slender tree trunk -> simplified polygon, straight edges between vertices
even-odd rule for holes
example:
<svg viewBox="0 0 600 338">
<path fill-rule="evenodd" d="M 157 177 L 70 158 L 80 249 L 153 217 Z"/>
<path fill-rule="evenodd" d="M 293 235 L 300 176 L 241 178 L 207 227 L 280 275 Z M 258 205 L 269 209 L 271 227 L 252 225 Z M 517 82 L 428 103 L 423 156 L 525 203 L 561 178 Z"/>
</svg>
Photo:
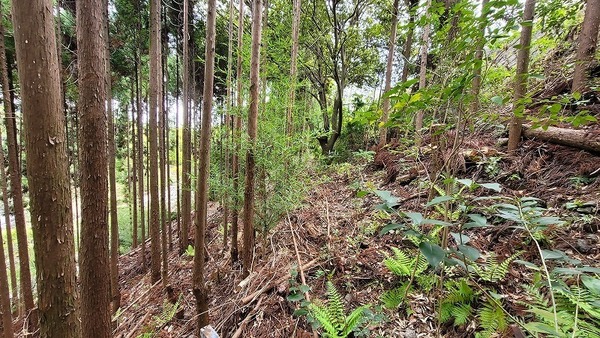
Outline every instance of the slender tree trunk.
<svg viewBox="0 0 600 338">
<path fill-rule="evenodd" d="M 237 54 L 236 77 L 236 95 L 237 101 L 236 106 L 237 110 L 237 114 L 234 118 L 233 138 L 235 143 L 232 160 L 232 170 L 234 201 L 234 206 L 232 214 L 232 225 L 231 232 L 232 236 L 231 251 L 232 264 L 238 261 L 238 230 L 240 204 L 239 191 L 240 172 L 239 157 L 241 146 L 242 116 L 241 112 L 243 104 L 243 94 L 242 67 L 243 55 L 242 50 L 243 46 L 244 8 L 244 0 L 239 0 L 238 19 Z"/>
<path fill-rule="evenodd" d="M 136 111 L 134 102 L 135 98 L 134 81 L 132 81 L 131 95 L 132 103 L 131 126 L 131 137 L 130 139 L 132 151 L 131 150 L 132 170 L 132 176 L 131 180 L 132 190 L 131 200 L 132 210 L 133 215 L 132 216 L 132 247 L 133 249 L 137 248 L 138 244 L 138 213 L 137 215 L 138 208 L 137 203 L 138 199 L 137 192 L 137 183 L 138 179 L 137 170 L 137 157 L 136 146 L 137 142 L 136 135 L 136 114 L 140 115 L 138 111 Z M 137 74 L 135 76 L 137 79 Z"/>
<path fill-rule="evenodd" d="M 105 61 L 106 67 L 106 99 L 108 130 L 108 164 L 109 176 L 110 214 L 110 266 L 111 288 L 112 314 L 116 313 L 120 306 L 120 292 L 118 280 L 119 235 L 117 200 L 116 181 L 116 157 L 115 136 L 114 113 L 112 107 L 112 84 L 110 62 L 110 45 L 108 19 L 106 19 L 106 38 L 105 45 L 106 57 Z M 108 2 L 105 7 L 106 13 L 106 17 L 108 17 Z"/>
<path fill-rule="evenodd" d="M 301 0 L 293 0 L 293 11 L 292 34 L 291 62 L 290 69 L 290 82 L 289 101 L 287 109 L 286 135 L 290 138 L 292 137 L 294 131 L 293 120 L 293 114 L 295 99 L 295 95 L 297 79 L 297 62 L 299 43 L 299 35 L 301 11 Z"/>
<path fill-rule="evenodd" d="M 7 187 L 7 173 L 5 170 L 5 156 L 3 148 L 0 147 L 0 181 L 3 197 L 3 203 L 5 220 L 10 272 L 10 279 L 12 291 L 12 298 L 15 308 L 19 309 L 19 300 L 18 293 L 19 287 L 17 283 L 15 260 L 14 256 L 11 224 L 10 221 L 9 195 Z M 0 21 L 0 69 L 2 80 L 2 89 L 3 101 L 5 112 L 11 110 L 9 86 L 5 53 L 5 41 L 3 24 Z M 2 14 L 2 6 L 0 3 L 0 17 Z"/>
<path fill-rule="evenodd" d="M 513 114 L 509 126 L 509 135 L 508 148 L 509 152 L 514 152 L 517 148 L 521 138 L 524 108 L 523 98 L 525 97 L 527 90 L 528 68 L 529 64 L 530 48 L 535 7 L 535 0 L 526 0 L 524 7 L 523 20 L 521 29 L 520 46 L 517 57 L 517 67 L 514 86 L 513 109 Z"/>
<path fill-rule="evenodd" d="M 12 1 L 13 8 L 12 17 L 14 27 L 20 27 L 15 32 L 15 42 L 18 63 L 22 105 L 28 162 L 28 179 L 30 191 L 30 206 L 35 252 L 35 261 L 37 270 L 38 307 L 41 318 L 39 336 L 44 337 L 81 337 L 78 315 L 75 260 L 71 206 L 65 136 L 65 123 L 60 94 L 60 79 L 53 17 L 52 12 L 52 1 L 34 0 L 28 2 Z M 15 148 L 13 150 L 13 169 L 18 168 Z M 33 300 L 26 295 L 26 306 Z M 27 260 L 26 252 L 20 256 L 21 260 Z M 26 271 L 20 270 L 29 278 L 27 264 Z M 15 171 L 13 179 L 21 179 Z M 24 290 L 30 285 L 27 280 Z M 14 141 L 13 134 L 9 143 Z M 38 324 L 33 320 L 34 327 Z"/>
<path fill-rule="evenodd" d="M 142 266 L 142 270 L 145 271 L 147 267 L 145 254 L 146 250 L 146 245 L 145 241 L 146 237 L 145 226 L 144 175 L 143 176 L 144 168 L 144 159 L 143 155 L 144 149 L 144 133 L 142 121 L 143 119 L 143 114 L 141 102 L 141 97 L 140 80 L 141 76 L 140 61 L 140 57 L 139 53 L 142 49 L 138 49 L 136 68 L 136 100 L 137 122 L 137 148 L 138 190 L 140 210 L 139 214 L 141 235 L 141 251 L 140 253 Z"/>
<path fill-rule="evenodd" d="M 470 109 L 471 114 L 475 114 L 479 108 L 479 94 L 481 86 L 481 74 L 483 61 L 483 57 L 485 42 L 485 31 L 487 24 L 487 15 L 489 10 L 487 5 L 490 0 L 481 0 L 481 14 L 479 20 L 480 27 L 480 31 L 477 42 L 476 49 L 474 57 L 474 64 L 473 77 L 471 89 L 472 100 L 471 104 Z"/>
<path fill-rule="evenodd" d="M 587 0 L 584 19 L 578 41 L 577 58 L 575 64 L 572 87 L 572 93 L 578 92 L 580 93 L 589 90 L 587 83 L 589 65 L 595 55 L 598 39 L 598 34 L 600 23 L 600 0 Z"/>
<path fill-rule="evenodd" d="M 82 216 L 80 256 L 82 328 L 82 336 L 87 337 L 111 337 L 110 284 L 108 206 L 108 167 L 107 152 L 108 144 L 106 108 L 106 41 L 99 32 L 106 31 L 106 1 L 80 0 L 77 3 L 77 33 L 78 55 L 79 91 L 80 136 L 81 160 Z"/>
<path fill-rule="evenodd" d="M 184 253 L 189 244 L 189 229 L 191 225 L 191 136 L 190 97 L 190 65 L 189 44 L 190 40 L 189 31 L 189 0 L 183 0 L 183 19 L 184 23 L 183 32 L 183 117 L 183 141 L 182 186 L 182 232 L 180 240 L 180 252 Z"/>
<path fill-rule="evenodd" d="M 216 0 L 208 0 L 206 30 L 205 62 L 204 81 L 201 134 L 199 154 L 200 159 L 198 167 L 196 216 L 195 249 L 193 279 L 193 292 L 195 296 L 198 315 L 198 333 L 201 337 L 200 329 L 209 324 L 208 305 L 208 289 L 206 288 L 204 275 L 205 259 L 205 238 L 207 223 L 208 196 L 210 156 L 212 102 L 214 78 L 215 50 L 216 26 Z"/>
<path fill-rule="evenodd" d="M 158 159 L 159 155 L 158 142 L 158 135 L 157 114 L 160 114 L 160 106 L 162 101 L 160 98 L 160 63 L 161 59 L 160 54 L 160 0 L 150 0 L 150 90 L 149 101 L 150 105 L 149 110 L 149 139 L 150 183 L 149 187 L 150 191 L 150 226 L 151 248 L 151 279 L 153 283 L 157 281 L 161 278 L 161 248 L 160 227 L 159 180 L 159 172 Z"/>
<path fill-rule="evenodd" d="M 391 89 L 391 84 L 393 67 L 394 53 L 396 41 L 396 37 L 398 18 L 398 14 L 399 0 L 394 0 L 393 7 L 393 13 L 391 30 L 390 35 L 390 39 L 388 43 L 388 52 L 386 70 L 384 91 L 387 92 Z M 390 107 L 390 99 L 386 96 L 383 102 L 383 109 L 382 122 L 383 124 L 380 129 L 379 141 L 379 145 L 384 146 L 387 142 L 387 127 L 384 125 L 388 122 Z"/>
<path fill-rule="evenodd" d="M 403 65 L 401 78 L 401 82 L 406 82 L 408 78 L 409 68 L 409 61 L 411 56 L 412 50 L 414 31 L 415 17 L 416 15 L 415 10 L 418 5 L 419 1 L 417 0 L 405 0 L 409 13 L 409 21 L 408 23 L 409 27 L 406 36 L 406 40 L 405 45 L 403 51 Z"/>
<path fill-rule="evenodd" d="M 1 330 L 3 338 L 13 338 L 14 336 L 11 310 L 10 293 L 9 287 L 5 253 L 4 248 L 4 241 L 0 239 L 0 309 L 2 320 L 2 330 Z M 0 238 L 2 238 L 2 227 L 0 223 Z M 8 195 L 4 195 L 5 200 Z"/>
<path fill-rule="evenodd" d="M 180 151 L 179 142 L 180 136 L 179 113 L 179 95 L 180 87 L 179 64 L 179 53 L 180 52 L 176 51 L 176 89 L 175 93 L 176 97 L 175 112 L 175 149 L 176 161 L 175 165 L 176 177 L 176 198 L 177 218 L 177 233 L 181 243 L 182 234 L 181 223 L 181 202 L 180 195 L 181 197 L 180 189 L 181 191 L 180 178 Z M 179 45 L 179 39 L 177 39 L 176 45 Z M 178 33 L 176 36 L 179 37 Z"/>
<path fill-rule="evenodd" d="M 244 275 L 248 275 L 252 268 L 254 245 L 254 202 L 255 184 L 254 180 L 255 172 L 255 165 L 254 148 L 256 144 L 259 98 L 259 93 L 260 55 L 262 7 L 262 0 L 253 0 L 252 36 L 251 55 L 250 88 L 250 106 L 248 118 L 248 135 L 250 144 L 246 156 L 246 169 L 244 199 L 243 228 L 243 259 Z"/>
<path fill-rule="evenodd" d="M 32 290 L 27 234 L 23 204 L 23 195 L 21 179 L 21 171 L 17 146 L 16 127 L 15 115 L 13 110 L 13 106 L 8 99 L 12 97 L 8 90 L 11 88 L 5 47 L 4 42 L 4 27 L 0 21 L 0 58 L 2 77 L 2 84 L 4 101 L 5 121 L 5 125 L 7 133 L 8 157 L 11 190 L 13 199 L 13 204 L 17 237 L 17 245 L 19 261 L 20 275 L 20 287 L 25 313 L 29 321 L 29 331 L 32 332 L 38 328 L 37 315 L 34 311 L 34 303 Z M 36 34 L 38 30 L 42 31 L 45 27 L 39 27 L 40 22 L 37 20 L 35 27 L 29 27 L 15 34 L 15 40 L 18 36 L 23 39 L 30 35 Z M 13 14 L 20 10 L 24 11 L 24 7 L 30 7 L 27 5 L 16 5 L 13 0 Z M 44 1 L 36 1 L 35 5 L 41 8 L 49 5 Z M 24 23 L 29 20 L 33 21 L 38 19 L 33 16 L 22 17 Z M 21 46 L 24 53 L 30 53 L 25 46 Z M 19 67 L 22 67 L 23 60 L 20 60 Z M 27 55 L 31 58 L 33 55 Z"/>
<path fill-rule="evenodd" d="M 431 0 L 428 0 L 426 7 L 426 17 L 425 26 L 423 30 L 422 43 L 420 53 L 420 59 L 419 86 L 420 90 L 426 88 L 426 71 L 428 54 L 428 50 L 429 38 L 431 27 L 430 18 Z M 418 110 L 416 118 L 415 125 L 417 137 L 416 138 L 416 144 L 420 145 L 422 136 L 421 129 L 423 128 L 424 110 Z"/>
</svg>

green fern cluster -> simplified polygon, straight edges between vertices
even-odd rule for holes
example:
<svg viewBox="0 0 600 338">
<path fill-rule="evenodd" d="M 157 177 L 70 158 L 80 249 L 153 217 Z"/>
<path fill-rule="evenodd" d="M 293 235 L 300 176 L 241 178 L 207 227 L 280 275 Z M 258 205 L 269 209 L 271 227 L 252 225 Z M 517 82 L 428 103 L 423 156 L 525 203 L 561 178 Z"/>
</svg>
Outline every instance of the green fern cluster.
<svg viewBox="0 0 600 338">
<path fill-rule="evenodd" d="M 342 297 L 333 284 L 328 280 L 327 285 L 328 301 L 324 304 L 320 304 L 316 302 L 309 304 L 308 308 L 311 314 L 318 322 L 324 330 L 323 337 L 334 338 L 344 338 L 349 336 L 361 323 L 364 317 L 364 313 L 368 306 L 364 305 L 354 310 L 350 315 L 346 316 Z"/>
<path fill-rule="evenodd" d="M 404 282 L 400 286 L 384 292 L 381 296 L 380 299 L 384 306 L 389 309 L 397 309 L 404 301 L 404 297 L 408 294 L 407 289 L 411 290 L 411 284 L 408 282 Z"/>
<path fill-rule="evenodd" d="M 426 270 L 428 265 L 427 261 L 423 255 L 418 254 L 413 257 L 408 253 L 400 249 L 396 248 L 392 248 L 394 255 L 392 256 L 387 256 L 384 260 L 384 265 L 392 272 L 397 276 L 406 277 L 410 276 L 414 273 L 415 276 L 419 275 Z"/>
<path fill-rule="evenodd" d="M 485 281 L 494 283 L 500 281 L 505 278 L 508 272 L 510 263 L 514 261 L 522 252 L 518 252 L 512 255 L 503 261 L 499 262 L 497 257 L 493 251 L 483 264 L 479 265 L 474 263 L 471 267 L 472 269 L 479 278 Z"/>
<path fill-rule="evenodd" d="M 466 324 L 473 311 L 473 303 L 477 300 L 478 295 L 464 278 L 457 280 L 450 280 L 444 283 L 447 294 L 445 298 L 441 301 L 440 308 L 440 320 L 445 323 L 448 322 L 453 321 L 454 325 L 459 326 Z"/>
<path fill-rule="evenodd" d="M 556 300 L 558 332 L 556 331 L 554 323 L 554 315 L 551 309 L 550 303 L 540 291 L 540 288 L 534 285 L 523 285 L 524 289 L 530 298 L 529 302 L 520 304 L 525 305 L 533 315 L 533 319 L 521 324 L 531 332 L 544 334 L 549 337 L 563 337 L 568 336 L 573 337 L 592 338 L 596 338 L 600 337 L 600 296 L 592 293 L 586 289 L 575 285 L 567 286 L 562 282 L 558 282 L 553 288 Z"/>
<path fill-rule="evenodd" d="M 506 315 L 500 304 L 495 301 L 489 300 L 479 308 L 477 316 L 479 320 L 480 326 L 484 330 L 477 333 L 475 337 L 489 337 L 500 331 L 500 332 L 505 331 L 508 327 L 508 323 Z"/>
</svg>

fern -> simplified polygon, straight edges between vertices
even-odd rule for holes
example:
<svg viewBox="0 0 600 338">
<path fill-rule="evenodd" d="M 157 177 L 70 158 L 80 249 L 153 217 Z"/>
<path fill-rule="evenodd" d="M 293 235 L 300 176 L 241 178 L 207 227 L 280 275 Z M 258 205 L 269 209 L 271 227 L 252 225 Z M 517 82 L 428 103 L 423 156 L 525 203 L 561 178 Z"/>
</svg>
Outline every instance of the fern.
<svg viewBox="0 0 600 338">
<path fill-rule="evenodd" d="M 316 302 L 307 305 L 311 314 L 323 328 L 324 332 L 323 337 L 336 338 L 344 338 L 349 336 L 361 323 L 364 317 L 365 311 L 369 306 L 362 306 L 354 310 L 350 315 L 346 316 L 342 297 L 333 284 L 328 280 L 327 285 L 328 301 L 324 304 Z"/>
<path fill-rule="evenodd" d="M 391 309 L 396 309 L 404 302 L 404 297 L 407 293 L 407 289 L 411 285 L 407 282 L 398 287 L 388 291 L 384 292 L 380 298 L 381 301 L 386 308 Z"/>
<path fill-rule="evenodd" d="M 394 256 L 387 256 L 384 260 L 384 265 L 393 273 L 398 276 L 404 277 L 411 276 L 414 270 L 416 276 L 420 274 L 426 270 L 428 265 L 427 261 L 422 255 L 418 254 L 413 259 L 404 251 L 397 248 L 391 248 L 394 252 Z"/>
<path fill-rule="evenodd" d="M 488 301 L 480 308 L 478 312 L 478 316 L 481 326 L 485 330 L 481 333 L 485 336 L 489 336 L 498 331 L 502 331 L 508 328 L 508 324 L 505 312 L 503 310 L 498 304 L 492 301 Z"/>
<path fill-rule="evenodd" d="M 453 319 L 454 325 L 459 326 L 466 324 L 473 311 L 472 305 L 476 300 L 478 295 L 470 286 L 464 278 L 459 280 L 450 280 L 445 283 L 444 284 L 447 294 L 440 304 L 440 322 L 449 322 Z"/>
<path fill-rule="evenodd" d="M 505 278 L 508 272 L 510 263 L 516 259 L 522 252 L 517 252 L 501 262 L 499 262 L 495 253 L 491 253 L 490 255 L 484 263 L 480 265 L 476 264 L 473 265 L 472 268 L 476 275 L 481 279 L 485 281 L 494 283 L 499 281 Z"/>
</svg>

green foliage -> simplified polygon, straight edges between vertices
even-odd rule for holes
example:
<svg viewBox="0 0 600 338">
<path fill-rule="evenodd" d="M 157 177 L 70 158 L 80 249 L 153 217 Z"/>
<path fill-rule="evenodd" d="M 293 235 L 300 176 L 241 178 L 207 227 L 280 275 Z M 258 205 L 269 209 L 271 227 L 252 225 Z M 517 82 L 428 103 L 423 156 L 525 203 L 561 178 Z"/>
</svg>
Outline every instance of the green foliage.
<svg viewBox="0 0 600 338">
<path fill-rule="evenodd" d="M 439 311 L 440 321 L 444 323 L 452 320 L 455 326 L 461 326 L 467 323 L 473 312 L 473 305 L 476 300 L 478 295 L 469 285 L 465 279 L 460 279 L 456 280 L 450 280 L 444 283 L 446 293 L 445 297 L 441 300 Z"/>
<path fill-rule="evenodd" d="M 415 255 L 411 255 L 400 249 L 396 248 L 392 248 L 395 256 L 387 256 L 384 260 L 384 265 L 392 272 L 396 275 L 402 277 L 406 277 L 412 274 L 418 275 L 422 273 L 428 268 L 427 261 L 423 256 L 419 254 Z"/>
<path fill-rule="evenodd" d="M 195 249 L 192 245 L 188 245 L 188 247 L 187 247 L 185 252 L 186 256 L 190 257 L 194 257 L 195 255 Z"/>
<path fill-rule="evenodd" d="M 518 252 L 512 255 L 501 262 L 498 261 L 496 254 L 492 252 L 487 258 L 484 263 L 480 264 L 474 264 L 470 266 L 476 275 L 481 279 L 485 281 L 495 283 L 500 281 L 504 279 L 508 272 L 510 263 L 514 261 L 522 252 Z"/>
<path fill-rule="evenodd" d="M 381 295 L 380 300 L 386 308 L 391 309 L 397 309 L 404 301 L 405 297 L 411 289 L 411 285 L 409 282 L 405 282 L 398 287 L 386 291 Z"/>
<path fill-rule="evenodd" d="M 342 297 L 333 284 L 328 280 L 327 285 L 328 300 L 324 305 L 317 302 L 311 303 L 308 307 L 311 315 L 314 317 L 324 330 L 323 337 L 334 338 L 343 338 L 347 337 L 362 324 L 365 312 L 368 306 L 364 305 L 359 307 L 346 316 Z"/>
<path fill-rule="evenodd" d="M 478 311 L 477 315 L 483 331 L 478 333 L 478 337 L 489 337 L 493 334 L 499 331 L 505 331 L 508 327 L 508 322 L 504 311 L 498 301 L 489 300 L 483 304 L 483 305 Z"/>
</svg>

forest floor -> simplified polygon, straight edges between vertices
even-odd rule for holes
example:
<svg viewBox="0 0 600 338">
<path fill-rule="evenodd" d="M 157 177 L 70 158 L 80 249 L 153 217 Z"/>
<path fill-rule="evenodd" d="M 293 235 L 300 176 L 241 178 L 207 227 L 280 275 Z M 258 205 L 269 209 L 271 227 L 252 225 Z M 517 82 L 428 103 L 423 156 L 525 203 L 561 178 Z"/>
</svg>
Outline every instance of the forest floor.
<svg viewBox="0 0 600 338">
<path fill-rule="evenodd" d="M 300 283 L 299 271 L 305 275 L 311 299 L 326 300 L 326 281 L 331 280 L 344 298 L 347 312 L 367 303 L 382 314 L 369 323 L 367 337 L 434 337 L 438 326 L 436 292 L 410 294 L 407 308 L 403 310 L 387 310 L 379 306 L 381 294 L 397 285 L 398 279 L 382 263 L 392 252 L 392 248 L 408 248 L 412 245 L 393 232 L 380 236 L 380 230 L 396 218 L 387 216 L 375 207 L 383 202 L 372 192 L 385 190 L 398 198 L 398 211 L 430 213 L 425 207 L 431 191 L 428 177 L 436 159 L 445 157 L 433 148 L 417 157 L 408 149 L 396 145 L 390 148 L 378 151 L 373 160 L 330 166 L 298 209 L 283 218 L 266 238 L 258 237 L 253 274 L 243 283 L 240 264 L 232 264 L 228 249 L 223 251 L 220 207 L 212 203 L 209 209 L 207 239 L 207 278 L 210 289 L 210 322 L 221 337 L 313 337 L 313 331 L 305 317 L 294 316 L 300 303 L 289 301 L 290 289 Z M 600 180 L 596 178 L 600 164 L 597 156 L 575 149 L 526 140 L 517 154 L 510 157 L 494 146 L 495 140 L 483 134 L 465 141 L 456 163 L 456 176 L 480 182 L 497 182 L 503 187 L 500 193 L 485 189 L 463 192 L 467 199 L 484 196 L 504 196 L 510 198 L 526 196 L 539 198 L 550 214 L 567 221 L 565 226 L 552 226 L 545 234 L 547 248 L 561 250 L 589 265 L 598 267 L 600 261 L 599 222 Z M 172 249 L 169 258 L 169 287 L 151 283 L 149 273 L 142 273 L 139 247 L 120 258 L 122 308 L 116 321 L 115 337 L 194 337 L 195 302 L 191 284 L 193 258 Z M 522 250 L 519 259 L 539 263 L 539 256 L 532 244 L 526 245 L 526 235 L 508 224 L 468 230 L 471 242 L 487 258 L 491 252 L 504 258 Z M 513 263 L 506 278 L 498 287 L 507 311 L 516 316 L 524 315 L 522 284 L 531 282 L 532 274 L 525 266 Z M 442 323 L 438 328 L 444 337 L 468 337 L 474 334 L 477 325 L 454 326 Z M 356 197 L 360 191 L 371 191 L 366 196 Z"/>
</svg>

